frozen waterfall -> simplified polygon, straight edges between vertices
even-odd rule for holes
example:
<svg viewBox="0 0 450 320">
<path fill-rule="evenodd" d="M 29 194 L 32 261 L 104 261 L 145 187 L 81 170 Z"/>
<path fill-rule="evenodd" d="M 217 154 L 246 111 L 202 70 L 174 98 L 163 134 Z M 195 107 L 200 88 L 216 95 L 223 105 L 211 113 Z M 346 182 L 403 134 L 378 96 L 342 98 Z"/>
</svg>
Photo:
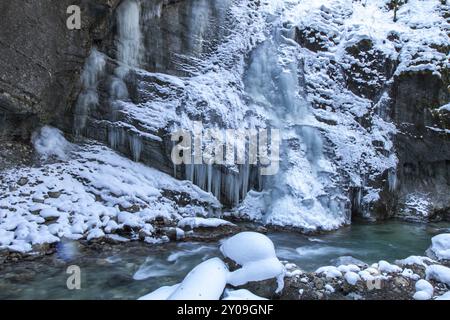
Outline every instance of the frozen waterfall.
<svg viewBox="0 0 450 320">
<path fill-rule="evenodd" d="M 106 62 L 110 73 L 104 76 L 105 62 L 90 66 L 90 61 L 99 57 L 95 52 L 86 65 L 86 79 L 79 109 L 80 116 L 88 113 L 86 105 L 98 105 L 97 78 L 103 73 L 107 95 L 103 108 L 109 110 L 106 122 L 107 139 L 113 148 L 129 154 L 131 159 L 153 165 L 165 165 L 157 162 L 169 161 L 170 149 L 175 144 L 167 138 L 175 129 L 193 130 L 195 121 L 203 121 L 205 131 L 214 128 L 237 133 L 241 130 L 266 130 L 272 133 L 266 138 L 259 133 L 259 148 L 259 162 L 254 162 L 249 151 L 256 147 L 250 137 L 236 138 L 242 145 L 224 151 L 246 160 L 242 162 L 226 163 L 192 162 L 188 164 L 166 165 L 176 178 L 190 180 L 204 190 L 214 195 L 237 214 L 276 225 L 290 225 L 307 229 L 333 229 L 349 221 L 349 200 L 341 195 L 334 179 L 336 172 L 326 153 L 327 142 L 323 138 L 304 91 L 302 54 L 299 46 L 294 40 L 294 27 L 285 21 L 290 3 L 283 1 L 263 2 L 247 1 L 187 1 L 173 6 L 178 13 L 176 20 L 167 21 L 163 1 L 125 0 L 117 9 L 117 32 L 115 36 L 115 56 Z M 281 130 L 280 169 L 276 175 L 262 175 L 261 170 L 278 156 L 274 157 L 277 147 L 272 140 L 276 135 L 274 130 Z M 207 152 L 200 147 L 191 157 Z M 80 128 L 85 118 L 79 117 Z"/>
</svg>

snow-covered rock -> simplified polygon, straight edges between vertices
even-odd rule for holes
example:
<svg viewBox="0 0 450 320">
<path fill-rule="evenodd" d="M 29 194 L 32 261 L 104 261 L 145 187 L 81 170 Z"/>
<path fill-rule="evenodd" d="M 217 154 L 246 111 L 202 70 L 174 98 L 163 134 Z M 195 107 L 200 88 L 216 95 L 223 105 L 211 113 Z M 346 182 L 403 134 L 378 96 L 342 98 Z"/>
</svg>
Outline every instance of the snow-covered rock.
<svg viewBox="0 0 450 320">
<path fill-rule="evenodd" d="M 200 264 L 191 271 L 174 291 L 168 296 L 167 300 L 219 300 L 224 290 L 227 283 L 227 279 L 229 272 L 227 266 L 218 258 L 212 258 Z"/>
<path fill-rule="evenodd" d="M 184 279 L 179 285 L 171 287 L 163 287 L 141 298 L 146 299 L 191 300 L 203 299 L 206 300 L 217 300 L 221 297 L 226 285 L 230 284 L 234 286 L 239 286 L 252 281 L 260 281 L 273 278 L 277 278 L 278 285 L 277 292 L 279 292 L 283 289 L 284 283 L 285 268 L 276 256 L 274 246 L 271 240 L 265 236 L 261 234 L 253 232 L 242 232 L 224 241 L 220 249 L 225 256 L 233 260 L 242 267 L 233 272 L 229 272 L 228 268 L 222 260 L 218 258 L 213 258 L 202 263 L 195 267 Z M 256 297 L 246 290 L 239 290 L 234 292 L 228 291 L 224 294 L 230 299 L 252 299 Z M 135 278 L 144 279 L 147 277 L 148 270 L 141 267 L 139 271 L 135 274 Z M 169 261 L 174 261 L 175 257 L 169 257 Z"/>
<path fill-rule="evenodd" d="M 420 278 L 421 277 L 417 274 L 415 274 L 413 270 L 406 268 L 402 271 L 401 275 L 406 278 L 408 278 L 414 280 L 419 280 Z"/>
<path fill-rule="evenodd" d="M 430 251 L 440 260 L 450 260 L 450 233 L 445 233 L 447 234 L 441 234 L 433 237 L 431 241 L 432 241 L 432 246 L 431 244 Z"/>
<path fill-rule="evenodd" d="M 154 230 L 152 223 L 157 218 L 175 222 L 185 217 L 200 215 L 207 215 L 209 210 L 219 210 L 222 206 L 213 196 L 189 182 L 177 180 L 156 170 L 123 157 L 104 146 L 97 144 L 85 144 L 73 149 L 66 160 L 60 160 L 34 167 L 17 167 L 2 172 L 2 182 L 0 186 L 0 212 L 0 249 L 9 249 L 24 252 L 31 251 L 33 245 L 55 242 L 64 237 L 71 239 L 87 238 L 92 239 L 115 233 L 119 230 L 130 227 L 151 238 Z M 178 204 L 175 197 L 170 197 L 170 194 L 183 193 L 192 200 L 190 204 Z M 28 182 L 24 184 L 19 182 L 20 177 L 26 177 Z M 9 185 L 15 185 L 15 190 L 9 190 Z"/>
<path fill-rule="evenodd" d="M 266 236 L 260 233 L 254 232 L 241 232 L 223 241 L 220 247 L 221 253 L 226 257 L 231 259 L 241 266 L 251 262 L 268 259 L 275 258 L 276 256 L 275 248 L 273 242 Z"/>
<path fill-rule="evenodd" d="M 326 291 L 330 293 L 334 293 L 335 291 L 335 290 L 330 284 L 326 284 L 324 287 Z"/>
<path fill-rule="evenodd" d="M 431 265 L 426 268 L 426 279 L 429 280 L 434 280 L 445 284 L 450 287 L 450 268 L 440 265 Z"/>
<path fill-rule="evenodd" d="M 276 292 L 280 292 L 284 286 L 284 281 L 285 269 L 283 265 L 276 256 L 275 249 L 272 241 L 266 236 L 262 234 L 254 232 L 242 232 L 224 241 L 220 248 L 221 251 L 224 256 L 233 260 L 242 267 L 231 273 L 228 278 L 228 282 L 234 286 L 242 285 L 254 281 L 260 281 L 273 278 L 277 278 L 278 287 Z"/>
<path fill-rule="evenodd" d="M 428 300 L 432 298 L 434 292 L 434 288 L 433 287 L 428 281 L 422 279 L 418 281 L 417 281 L 415 285 L 416 292 L 413 297 L 416 300 Z"/>
<path fill-rule="evenodd" d="M 350 265 L 342 265 L 338 266 L 338 270 L 343 273 L 352 272 L 356 272 L 356 273 L 360 271 L 361 270 L 359 266 L 352 264 L 348 264 Z"/>
<path fill-rule="evenodd" d="M 249 291 L 245 289 L 235 290 L 226 289 L 224 293 L 224 298 L 221 300 L 267 300 L 267 299 L 256 295 Z"/>
<path fill-rule="evenodd" d="M 435 300 L 450 300 L 450 291 L 447 292 L 441 295 L 436 297 Z"/>
<path fill-rule="evenodd" d="M 402 272 L 402 268 L 398 267 L 400 266 L 395 265 L 383 260 L 382 260 L 378 262 L 378 270 L 383 273 L 397 273 Z"/>
<path fill-rule="evenodd" d="M 183 228 L 189 227 L 190 229 L 201 228 L 199 227 L 208 228 L 215 228 L 221 226 L 235 226 L 234 224 L 228 221 L 222 219 L 216 218 L 212 218 L 192 217 L 182 218 L 178 223 L 178 227 Z"/>
<path fill-rule="evenodd" d="M 413 255 L 401 260 L 396 260 L 395 263 L 400 265 L 405 266 L 417 265 L 426 267 L 426 266 L 435 262 L 435 261 L 428 257 L 420 256 L 415 256 Z"/>
<path fill-rule="evenodd" d="M 174 293 L 175 289 L 176 291 L 180 285 L 181 284 L 175 284 L 177 285 L 169 286 L 165 286 L 158 289 L 146 295 L 139 298 L 137 299 L 140 300 L 167 300 L 170 295 Z"/>
<path fill-rule="evenodd" d="M 317 274 L 323 274 L 327 277 L 325 278 L 333 278 L 342 277 L 342 274 L 337 267 L 331 266 L 324 266 L 319 268 L 314 272 Z"/>
<path fill-rule="evenodd" d="M 361 280 L 359 275 L 357 273 L 350 271 L 348 272 L 346 272 L 344 276 L 345 280 L 351 285 L 356 285 L 356 283 L 360 280 Z"/>
</svg>

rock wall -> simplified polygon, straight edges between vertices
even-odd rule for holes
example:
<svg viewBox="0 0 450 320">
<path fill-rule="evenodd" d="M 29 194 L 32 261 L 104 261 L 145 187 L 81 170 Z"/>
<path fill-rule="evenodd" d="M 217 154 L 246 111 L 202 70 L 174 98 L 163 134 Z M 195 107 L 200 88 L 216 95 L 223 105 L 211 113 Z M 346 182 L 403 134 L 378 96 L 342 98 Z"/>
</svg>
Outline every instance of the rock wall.
<svg viewBox="0 0 450 320">
<path fill-rule="evenodd" d="M 0 139 L 13 138 L 28 140 L 30 134 L 35 127 L 44 123 L 51 124 L 67 130 L 71 130 L 72 122 L 69 109 L 80 92 L 79 81 L 82 66 L 92 45 L 111 31 L 110 26 L 114 9 L 121 0 L 56 0 L 25 1 L 1 1 L 0 9 Z M 66 12 L 69 5 L 79 5 L 82 10 L 82 30 L 69 30 L 66 25 L 66 21 L 69 16 Z"/>
<path fill-rule="evenodd" d="M 209 71 L 202 63 L 206 56 L 217 48 L 229 34 L 227 9 L 231 1 L 175 0 L 141 1 L 140 16 L 142 33 L 139 65 L 134 66 L 146 71 L 165 74 L 152 74 L 134 70 L 121 77 L 116 73 L 122 62 L 118 52 L 118 38 L 117 9 L 123 0 L 44 0 L 38 1 L 26 0 L 20 2 L 4 1 L 0 5 L 0 138 L 28 141 L 31 132 L 39 125 L 50 124 L 73 134 L 77 100 L 84 87 L 80 80 L 87 59 L 94 45 L 105 58 L 105 69 L 98 80 L 99 103 L 88 112 L 83 135 L 107 143 L 116 150 L 165 172 L 184 178 L 180 168 L 174 168 L 169 159 L 171 144 L 168 129 L 172 122 L 162 123 L 168 112 L 175 119 L 182 114 L 191 120 L 203 120 L 225 127 L 227 113 L 215 108 L 214 103 L 233 114 L 239 123 L 245 116 L 237 103 L 240 93 L 239 78 L 214 87 L 215 83 L 187 87 L 181 77 Z M 430 71 L 411 71 L 422 63 L 426 65 L 428 61 L 409 61 L 415 65 L 410 70 L 402 65 L 408 60 L 421 59 L 421 52 L 409 53 L 411 43 L 424 48 L 424 59 L 431 53 L 438 57 L 448 55 L 448 46 L 437 47 L 432 43 L 419 43 L 413 31 L 401 36 L 394 32 L 382 38 L 371 38 L 361 31 L 343 28 L 345 21 L 353 16 L 352 1 L 335 0 L 336 4 L 329 7 L 323 6 L 306 12 L 304 21 L 296 26 L 286 25 L 294 30 L 292 38 L 300 45 L 304 61 L 303 85 L 329 152 L 339 170 L 340 177 L 353 201 L 352 213 L 359 215 L 386 218 L 397 215 L 415 219 L 435 219 L 448 218 L 450 203 L 449 193 L 450 171 L 449 110 L 441 108 L 450 101 L 448 63 L 444 61 L 439 75 Z M 213 72 L 227 70 L 224 66 L 239 63 L 248 48 L 239 48 L 239 59 L 225 50 L 209 67 Z M 78 31 L 67 30 L 67 7 L 73 4 L 82 7 L 82 29 Z M 116 83 L 126 87 L 127 97 L 114 100 L 111 93 L 118 94 Z M 216 98 L 215 91 L 223 92 L 226 101 L 207 101 L 209 97 Z M 256 14 L 244 23 L 257 29 Z M 409 20 L 406 13 L 398 15 L 401 23 L 408 27 Z M 396 132 L 391 146 L 391 124 L 395 124 Z M 394 173 L 391 161 L 395 156 L 398 162 Z M 413 25 L 410 30 L 424 30 L 429 28 Z M 250 41 L 248 47 L 255 46 L 262 38 Z M 443 4 L 438 9 L 444 13 L 447 7 Z M 112 108 L 117 101 L 120 106 L 116 109 Z M 237 47 L 242 44 L 237 42 L 230 45 Z M 226 184 L 235 185 L 232 178 Z M 251 3 L 259 7 L 259 0 Z"/>
<path fill-rule="evenodd" d="M 425 218 L 434 219 L 449 219 L 450 157 L 450 136 L 448 132 L 449 126 L 445 121 L 449 118 L 448 111 L 438 109 L 450 101 L 450 88 L 448 77 L 445 73 L 440 77 L 429 72 L 407 72 L 395 78 L 392 94 L 393 100 L 392 113 L 399 130 L 395 142 L 397 153 L 399 158 L 398 171 L 398 187 L 395 197 L 397 201 L 397 207 L 393 211 L 402 216 L 415 219 Z"/>
</svg>

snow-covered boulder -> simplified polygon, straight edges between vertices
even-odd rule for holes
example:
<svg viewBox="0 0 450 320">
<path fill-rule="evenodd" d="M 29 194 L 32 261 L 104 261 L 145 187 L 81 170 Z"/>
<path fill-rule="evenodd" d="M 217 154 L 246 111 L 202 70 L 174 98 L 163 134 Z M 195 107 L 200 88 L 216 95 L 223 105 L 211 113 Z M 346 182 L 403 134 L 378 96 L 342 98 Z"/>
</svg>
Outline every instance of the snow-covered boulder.
<svg viewBox="0 0 450 320">
<path fill-rule="evenodd" d="M 401 260 L 396 260 L 395 263 L 399 265 L 404 266 L 418 265 L 426 267 L 429 264 L 436 262 L 428 257 L 420 256 L 415 256 L 413 255 Z"/>
<path fill-rule="evenodd" d="M 202 263 L 193 269 L 185 278 L 180 285 L 168 298 L 168 300 L 219 300 L 224 290 L 227 283 L 227 279 L 229 272 L 227 267 L 221 259 L 217 258 L 212 258 Z"/>
<path fill-rule="evenodd" d="M 450 286 L 450 268 L 440 265 L 431 265 L 426 268 L 426 279 L 429 280 L 434 280 L 445 284 L 449 286 Z"/>
<path fill-rule="evenodd" d="M 219 300 L 224 290 L 227 283 L 227 277 L 229 273 L 228 268 L 222 260 L 218 258 L 212 258 L 196 266 L 184 279 L 181 283 L 170 287 L 162 287 L 145 296 L 138 299 L 140 300 Z"/>
<path fill-rule="evenodd" d="M 226 257 L 234 261 L 238 264 L 242 266 L 250 262 L 276 257 L 275 248 L 273 242 L 266 236 L 260 233 L 252 232 L 242 232 L 224 241 L 220 248 L 221 253 Z"/>
<path fill-rule="evenodd" d="M 338 266 L 338 270 L 343 273 L 352 272 L 356 272 L 356 273 L 360 271 L 361 270 L 359 266 L 352 264 L 348 264 L 350 265 L 342 265 Z"/>
<path fill-rule="evenodd" d="M 228 283 L 234 286 L 244 285 L 249 282 L 256 281 L 261 281 L 273 278 L 277 278 L 278 286 L 276 292 L 280 292 L 284 286 L 284 282 L 285 268 L 276 256 L 274 245 L 272 241 L 266 236 L 262 234 L 254 232 L 242 232 L 224 241 L 220 249 L 223 255 L 239 264 L 241 268 L 229 274 Z"/>
<path fill-rule="evenodd" d="M 323 274 L 327 277 L 325 278 L 333 278 L 342 277 L 342 274 L 337 267 L 331 266 L 323 266 L 325 267 L 321 267 L 314 272 L 317 274 Z"/>
<path fill-rule="evenodd" d="M 415 283 L 416 292 L 413 297 L 416 300 L 428 300 L 432 298 L 434 292 L 434 288 L 433 287 L 428 281 L 422 279 L 418 281 Z"/>
<path fill-rule="evenodd" d="M 429 250 L 437 259 L 442 260 L 450 260 L 450 233 L 445 233 L 447 234 L 441 234 L 436 236 L 432 238 L 432 244 Z"/>
<path fill-rule="evenodd" d="M 398 267 L 400 266 L 395 265 L 383 260 L 382 260 L 378 262 L 378 270 L 383 273 L 397 273 L 402 272 L 402 268 Z"/>
<path fill-rule="evenodd" d="M 346 280 L 350 285 L 356 285 L 356 283 L 360 280 L 361 280 L 360 276 L 357 273 L 350 271 L 346 273 L 345 273 L 344 277 Z"/>
</svg>

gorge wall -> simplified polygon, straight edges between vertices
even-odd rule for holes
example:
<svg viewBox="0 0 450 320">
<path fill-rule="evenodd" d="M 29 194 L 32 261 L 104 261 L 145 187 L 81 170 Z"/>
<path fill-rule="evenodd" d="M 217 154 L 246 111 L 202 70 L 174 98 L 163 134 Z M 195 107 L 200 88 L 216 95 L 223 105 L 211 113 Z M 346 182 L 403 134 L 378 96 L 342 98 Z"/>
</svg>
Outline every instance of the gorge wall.
<svg viewBox="0 0 450 320">
<path fill-rule="evenodd" d="M 235 207 L 240 216 L 276 224 L 290 225 L 306 229 L 335 228 L 351 221 L 351 216 L 377 219 L 398 216 L 419 220 L 448 218 L 450 205 L 449 78 L 449 6 L 439 1 L 410 1 L 399 9 L 397 22 L 393 22 L 387 1 L 375 1 L 368 5 L 341 0 L 310 3 L 276 0 L 267 4 L 258 1 L 182 0 L 51 1 L 2 2 L 0 9 L 0 139 L 28 141 L 33 129 L 45 124 L 56 126 L 77 139 L 82 136 L 101 141 L 131 158 L 183 179 L 189 179 L 216 195 L 226 206 Z M 232 168 L 221 166 L 174 167 L 170 159 L 171 148 L 170 133 L 176 127 L 191 129 L 193 121 L 200 120 L 214 128 L 254 128 L 278 126 L 284 129 L 281 174 L 262 186 L 253 168 Z M 82 7 L 82 30 L 72 32 L 66 28 L 66 9 L 71 3 Z M 419 18 L 428 15 L 428 22 Z"/>
</svg>

